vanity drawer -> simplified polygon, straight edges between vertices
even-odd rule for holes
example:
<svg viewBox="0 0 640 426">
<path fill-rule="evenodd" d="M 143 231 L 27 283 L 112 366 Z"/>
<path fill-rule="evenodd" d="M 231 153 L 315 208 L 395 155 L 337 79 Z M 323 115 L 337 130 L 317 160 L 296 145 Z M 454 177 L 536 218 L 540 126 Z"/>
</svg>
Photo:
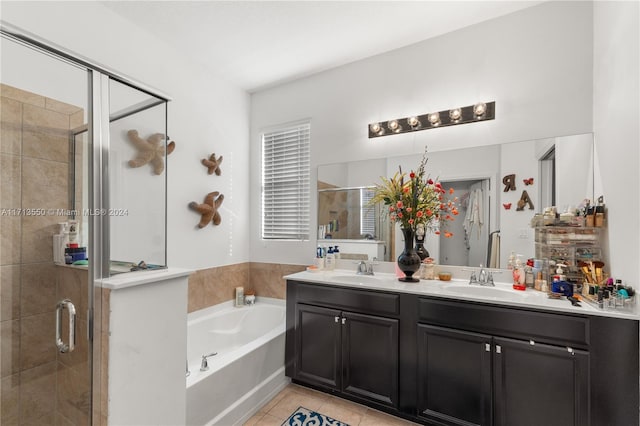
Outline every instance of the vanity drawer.
<svg viewBox="0 0 640 426">
<path fill-rule="evenodd" d="M 419 322 L 507 337 L 511 337 L 521 339 L 579 348 L 586 348 L 589 344 L 589 318 L 575 316 L 497 307 L 488 305 L 422 298 L 418 298 L 418 305 Z"/>
<path fill-rule="evenodd" d="M 395 294 L 365 290 L 357 290 L 340 287 L 330 286 L 319 284 L 297 283 L 297 302 L 351 310 L 354 311 L 389 316 L 399 316 L 399 295 Z"/>
</svg>

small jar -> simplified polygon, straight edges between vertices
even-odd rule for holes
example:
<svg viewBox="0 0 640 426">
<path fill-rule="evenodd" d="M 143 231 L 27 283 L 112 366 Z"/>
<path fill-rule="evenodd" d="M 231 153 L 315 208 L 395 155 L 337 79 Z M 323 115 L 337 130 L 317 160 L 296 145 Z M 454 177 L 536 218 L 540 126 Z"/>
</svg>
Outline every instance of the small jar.
<svg viewBox="0 0 640 426">
<path fill-rule="evenodd" d="M 245 293 L 244 301 L 245 305 L 251 305 L 255 304 L 256 299 L 255 292 L 254 290 L 247 290 Z"/>
<path fill-rule="evenodd" d="M 422 273 L 421 276 L 424 279 L 428 280 L 432 280 L 436 279 L 434 259 L 429 257 L 425 258 L 421 266 Z"/>
</svg>

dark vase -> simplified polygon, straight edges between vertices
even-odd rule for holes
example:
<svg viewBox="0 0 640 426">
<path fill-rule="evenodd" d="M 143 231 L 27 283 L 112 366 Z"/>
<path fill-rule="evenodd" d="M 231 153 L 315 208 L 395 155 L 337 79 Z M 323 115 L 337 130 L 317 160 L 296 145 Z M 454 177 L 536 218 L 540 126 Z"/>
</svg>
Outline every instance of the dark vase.
<svg viewBox="0 0 640 426">
<path fill-rule="evenodd" d="M 410 228 L 401 228 L 404 236 L 404 249 L 397 260 L 398 267 L 405 275 L 405 277 L 399 279 L 399 281 L 406 282 L 419 282 L 419 278 L 414 278 L 413 274 L 419 270 L 421 262 L 420 256 L 419 256 L 414 248 L 414 231 Z"/>
<path fill-rule="evenodd" d="M 416 242 L 415 250 L 418 255 L 422 261 L 427 258 L 429 257 L 429 253 L 425 247 L 424 246 L 424 235 L 416 235 L 415 238 L 415 244 Z"/>
</svg>

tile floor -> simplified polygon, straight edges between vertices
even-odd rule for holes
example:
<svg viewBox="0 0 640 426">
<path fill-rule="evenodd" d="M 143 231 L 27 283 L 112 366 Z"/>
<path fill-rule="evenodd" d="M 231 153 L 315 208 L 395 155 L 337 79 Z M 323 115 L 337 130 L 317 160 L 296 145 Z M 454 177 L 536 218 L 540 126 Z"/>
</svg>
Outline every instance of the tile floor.
<svg viewBox="0 0 640 426">
<path fill-rule="evenodd" d="M 243 425 L 248 426 L 279 426 L 300 406 L 313 410 L 353 426 L 406 426 L 414 425 L 416 424 L 346 400 L 294 384 L 290 384 L 264 406 L 251 418 Z"/>
</svg>

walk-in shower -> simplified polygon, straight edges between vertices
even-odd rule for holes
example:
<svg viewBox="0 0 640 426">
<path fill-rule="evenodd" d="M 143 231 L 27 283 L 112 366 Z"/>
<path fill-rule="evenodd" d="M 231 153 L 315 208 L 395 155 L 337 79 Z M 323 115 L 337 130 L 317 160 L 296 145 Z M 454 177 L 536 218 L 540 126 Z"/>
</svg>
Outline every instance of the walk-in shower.
<svg viewBox="0 0 640 426">
<path fill-rule="evenodd" d="M 139 269 L 165 268 L 166 264 L 166 146 L 168 97 L 56 46 L 52 46 L 2 22 L 1 52 L 0 167 L 0 338 L 0 424 L 100 424 L 106 422 L 106 363 L 103 358 L 107 341 L 102 312 L 103 289 L 94 284 L 116 273 Z M 78 222 L 78 236 L 74 244 L 87 247 L 88 265 L 55 264 L 53 235 L 57 233 L 61 222 Z M 146 144 L 152 139 L 154 154 L 148 164 L 140 164 Z M 165 166 L 158 172 L 159 161 Z"/>
</svg>

